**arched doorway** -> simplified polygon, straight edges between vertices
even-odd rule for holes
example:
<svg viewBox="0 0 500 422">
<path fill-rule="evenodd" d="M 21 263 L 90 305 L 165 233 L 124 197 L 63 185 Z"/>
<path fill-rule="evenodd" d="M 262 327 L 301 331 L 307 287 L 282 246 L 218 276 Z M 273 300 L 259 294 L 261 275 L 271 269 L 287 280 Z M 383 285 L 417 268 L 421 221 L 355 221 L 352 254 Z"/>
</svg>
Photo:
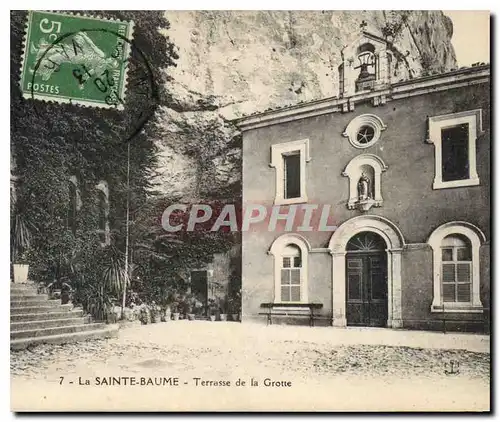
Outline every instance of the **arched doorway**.
<svg viewBox="0 0 500 422">
<path fill-rule="evenodd" d="M 364 231 L 352 236 L 346 246 L 346 318 L 348 326 L 375 326 L 382 327 L 386 326 L 388 317 L 387 284 L 387 246 L 383 238 L 374 232 Z"/>
<path fill-rule="evenodd" d="M 387 281 L 387 318 L 383 326 L 398 328 L 402 327 L 402 301 L 401 278 L 401 254 L 405 244 L 403 236 L 395 224 L 383 217 L 374 215 L 362 215 L 350 219 L 341 224 L 333 233 L 329 243 L 328 248 L 332 256 L 332 326 L 345 327 L 347 323 L 346 313 L 347 277 L 347 266 L 346 259 L 348 254 L 354 253 L 354 250 L 348 251 L 347 246 L 349 242 L 359 234 L 368 232 L 379 236 L 385 244 L 385 266 Z M 379 248 L 384 247 L 379 243 Z"/>
</svg>

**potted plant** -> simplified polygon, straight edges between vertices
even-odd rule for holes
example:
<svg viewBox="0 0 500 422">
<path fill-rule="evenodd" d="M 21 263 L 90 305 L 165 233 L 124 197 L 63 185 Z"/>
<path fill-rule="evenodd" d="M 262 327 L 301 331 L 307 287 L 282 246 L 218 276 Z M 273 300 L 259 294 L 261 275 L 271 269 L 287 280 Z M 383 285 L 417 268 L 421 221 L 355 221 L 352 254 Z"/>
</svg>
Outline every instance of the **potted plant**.
<svg viewBox="0 0 500 422">
<path fill-rule="evenodd" d="M 161 309 L 159 305 L 157 305 L 155 301 L 153 301 L 150 306 L 151 323 L 156 323 L 161 321 Z"/>
<path fill-rule="evenodd" d="M 15 260 L 13 266 L 14 283 L 27 283 L 28 280 L 29 266 L 28 262 L 26 258 L 26 254 L 22 253 Z"/>
<path fill-rule="evenodd" d="M 172 319 L 176 321 L 179 320 L 180 316 L 179 309 L 179 304 L 177 301 L 173 301 L 171 305 Z"/>
<path fill-rule="evenodd" d="M 210 298 L 208 301 L 208 309 L 209 317 L 211 321 L 215 321 L 218 310 L 218 306 L 215 300 L 216 299 Z"/>
<path fill-rule="evenodd" d="M 162 322 L 166 322 L 170 320 L 172 315 L 171 309 L 170 305 L 165 305 L 161 307 L 161 320 Z"/>
<path fill-rule="evenodd" d="M 228 300 L 228 311 L 229 311 L 231 315 L 231 319 L 234 321 L 239 321 L 239 316 L 241 308 L 241 301 L 240 297 L 239 292 L 234 295 L 230 296 Z"/>
<path fill-rule="evenodd" d="M 220 320 L 222 321 L 226 321 L 227 319 L 227 301 L 221 298 L 219 307 L 220 311 Z"/>
<path fill-rule="evenodd" d="M 195 315 L 195 317 L 202 317 L 204 314 L 204 306 L 202 302 L 196 298 L 194 298 L 193 303 L 193 312 Z"/>
<path fill-rule="evenodd" d="M 149 320 L 149 310 L 146 304 L 144 303 L 139 306 L 139 319 L 142 325 L 143 324 L 144 325 L 148 324 Z"/>
<path fill-rule="evenodd" d="M 192 296 L 186 296 L 184 300 L 184 312 L 187 319 L 191 321 L 196 319 L 195 318 L 195 311 L 196 301 L 194 297 Z"/>
<path fill-rule="evenodd" d="M 28 281 L 29 265 L 27 259 L 31 241 L 31 234 L 28 227 L 28 224 L 23 214 L 18 206 L 15 206 L 12 214 L 11 227 L 11 241 L 12 249 L 11 249 L 13 260 L 13 271 L 14 283 L 25 283 Z"/>
</svg>

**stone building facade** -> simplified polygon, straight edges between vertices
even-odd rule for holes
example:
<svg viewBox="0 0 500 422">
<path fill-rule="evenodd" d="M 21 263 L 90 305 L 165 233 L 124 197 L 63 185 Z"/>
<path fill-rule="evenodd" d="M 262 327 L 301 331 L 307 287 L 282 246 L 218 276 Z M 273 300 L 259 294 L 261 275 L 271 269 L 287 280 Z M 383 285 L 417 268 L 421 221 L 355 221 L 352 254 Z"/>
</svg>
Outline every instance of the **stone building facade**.
<svg viewBox="0 0 500 422">
<path fill-rule="evenodd" d="M 318 323 L 342 327 L 350 325 L 439 330 L 482 330 L 488 327 L 490 302 L 490 71 L 489 65 L 479 65 L 445 73 L 398 82 L 390 81 L 392 52 L 386 41 L 364 32 L 357 41 L 343 51 L 343 60 L 339 68 L 339 96 L 253 115 L 240 119 L 237 123 L 243 134 L 243 209 L 259 204 L 269 209 L 279 206 L 281 214 L 312 215 L 325 205 L 329 205 L 329 227 L 321 229 L 294 225 L 278 230 L 242 230 L 242 320 L 265 320 L 263 304 L 301 309 L 312 303 L 319 304 Z M 283 317 L 289 323 L 297 318 Z"/>
</svg>

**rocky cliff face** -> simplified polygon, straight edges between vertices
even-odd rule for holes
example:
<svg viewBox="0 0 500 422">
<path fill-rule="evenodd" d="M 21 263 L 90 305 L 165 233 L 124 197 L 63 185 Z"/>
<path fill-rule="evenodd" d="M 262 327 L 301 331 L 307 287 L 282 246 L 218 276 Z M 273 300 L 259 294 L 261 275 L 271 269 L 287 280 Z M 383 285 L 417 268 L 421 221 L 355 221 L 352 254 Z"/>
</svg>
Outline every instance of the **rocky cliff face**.
<svg viewBox="0 0 500 422">
<path fill-rule="evenodd" d="M 396 81 L 429 73 L 443 72 L 457 66 L 451 39 L 453 28 L 451 20 L 439 11 L 388 12 L 376 11 L 176 11 L 165 13 L 172 27 L 166 33 L 178 48 L 179 59 L 176 67 L 168 70 L 172 80 L 167 88 L 172 98 L 171 105 L 164 110 L 165 136 L 160 142 L 162 152 L 161 169 L 162 189 L 167 193 L 177 193 L 192 199 L 210 195 L 212 185 L 218 189 L 229 184 L 237 186 L 239 179 L 239 147 L 234 141 L 235 130 L 228 121 L 242 115 L 264 110 L 337 95 L 338 89 L 338 68 L 341 50 L 359 35 L 361 25 L 374 34 L 389 35 L 399 53 L 392 80 Z"/>
</svg>

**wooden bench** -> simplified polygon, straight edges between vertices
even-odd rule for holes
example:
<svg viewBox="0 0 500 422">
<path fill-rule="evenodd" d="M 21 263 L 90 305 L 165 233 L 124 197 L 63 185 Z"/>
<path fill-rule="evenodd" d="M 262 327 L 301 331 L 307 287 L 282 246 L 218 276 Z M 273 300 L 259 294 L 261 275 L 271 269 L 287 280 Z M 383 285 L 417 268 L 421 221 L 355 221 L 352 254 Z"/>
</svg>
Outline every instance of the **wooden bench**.
<svg viewBox="0 0 500 422">
<path fill-rule="evenodd" d="M 291 316 L 308 317 L 309 319 L 310 326 L 314 326 L 315 310 L 320 310 L 324 305 L 320 303 L 295 303 L 282 302 L 278 303 L 262 303 L 260 306 L 268 311 L 259 313 L 259 315 L 267 315 L 267 324 L 272 326 L 272 316 Z"/>
</svg>

